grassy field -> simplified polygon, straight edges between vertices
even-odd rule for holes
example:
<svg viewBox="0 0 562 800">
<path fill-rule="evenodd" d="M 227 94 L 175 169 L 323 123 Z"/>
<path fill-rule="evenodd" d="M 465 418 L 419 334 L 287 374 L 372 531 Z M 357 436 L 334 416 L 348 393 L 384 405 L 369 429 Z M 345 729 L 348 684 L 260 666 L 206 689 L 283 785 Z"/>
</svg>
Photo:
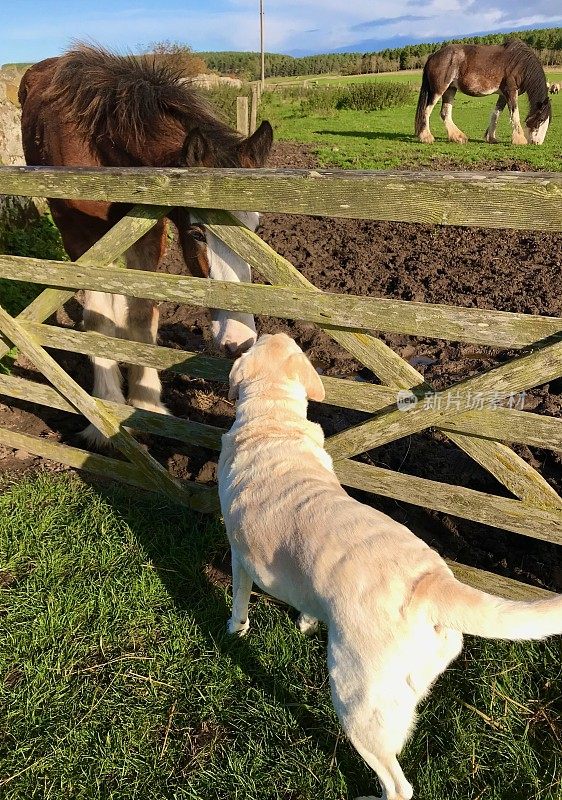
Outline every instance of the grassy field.
<svg viewBox="0 0 562 800">
<path fill-rule="evenodd" d="M 325 631 L 308 640 L 295 631 L 293 613 L 259 596 L 253 601 L 250 634 L 242 641 L 225 635 L 229 593 L 208 564 L 221 564 L 228 549 L 220 521 L 191 515 L 155 496 L 86 484 L 74 476 L 45 474 L 11 482 L 6 476 L 0 490 L 0 791 L 3 800 L 162 800 L 166 798 L 197 800 L 340 800 L 375 791 L 377 783 L 343 736 L 331 707 L 325 663 Z M 559 641 L 526 646 L 471 641 L 422 708 L 419 726 L 401 761 L 421 800 L 560 800 L 562 730 L 560 726 L 562 662 Z"/>
<path fill-rule="evenodd" d="M 469 136 L 470 142 L 465 146 L 447 142 L 445 129 L 439 116 L 439 105 L 432 114 L 432 129 L 437 140 L 434 145 L 423 145 L 413 135 L 414 117 L 421 72 L 390 73 L 384 76 L 353 77 L 338 79 L 318 78 L 318 82 L 337 86 L 339 82 L 376 81 L 405 82 L 413 86 L 411 102 L 403 106 L 376 112 L 338 111 L 329 116 L 302 116 L 299 101 L 283 99 L 283 91 L 264 93 L 261 114 L 272 121 L 277 139 L 305 142 L 314 145 L 322 166 L 359 169 L 473 168 L 480 165 L 486 168 L 519 162 L 535 170 L 561 171 L 562 167 L 562 94 L 552 96 L 553 119 L 543 147 L 511 146 L 511 126 L 506 111 L 502 114 L 498 129 L 499 145 L 488 145 L 483 138 L 495 98 L 473 98 L 458 93 L 454 105 L 454 121 Z M 548 73 L 548 80 L 562 81 L 562 72 Z M 521 103 L 525 109 L 526 97 Z"/>
</svg>

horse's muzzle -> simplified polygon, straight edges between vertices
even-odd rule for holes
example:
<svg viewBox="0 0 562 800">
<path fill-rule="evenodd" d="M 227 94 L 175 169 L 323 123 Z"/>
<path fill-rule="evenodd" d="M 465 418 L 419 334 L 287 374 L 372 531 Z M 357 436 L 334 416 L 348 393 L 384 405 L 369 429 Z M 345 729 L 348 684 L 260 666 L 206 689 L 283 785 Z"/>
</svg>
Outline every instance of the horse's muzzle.
<svg viewBox="0 0 562 800">
<path fill-rule="evenodd" d="M 241 344 L 236 343 L 228 342 L 224 345 L 224 351 L 226 356 L 231 359 L 235 359 L 251 348 L 255 341 L 255 338 L 250 337 L 248 340 Z"/>
</svg>

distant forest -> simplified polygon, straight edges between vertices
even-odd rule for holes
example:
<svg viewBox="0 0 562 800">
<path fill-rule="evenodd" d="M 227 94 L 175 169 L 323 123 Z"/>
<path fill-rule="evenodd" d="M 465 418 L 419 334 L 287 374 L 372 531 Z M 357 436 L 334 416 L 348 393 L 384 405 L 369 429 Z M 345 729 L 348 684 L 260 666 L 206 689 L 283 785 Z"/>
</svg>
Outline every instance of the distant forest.
<svg viewBox="0 0 562 800">
<path fill-rule="evenodd" d="M 562 27 L 523 31 L 507 34 L 498 34 L 449 40 L 445 42 L 416 44 L 377 52 L 324 54 L 296 58 L 286 55 L 265 53 L 265 71 L 267 77 L 287 77 L 330 73 L 348 75 L 395 71 L 423 67 L 427 58 L 431 53 L 447 44 L 455 43 L 472 44 L 503 44 L 508 37 L 517 37 L 534 49 L 543 65 L 548 66 L 562 63 Z M 201 52 L 197 54 L 204 60 L 209 68 L 223 74 L 235 75 L 246 80 L 257 80 L 260 76 L 260 54 L 255 52 L 244 52 L 224 51 L 220 52 Z"/>
</svg>

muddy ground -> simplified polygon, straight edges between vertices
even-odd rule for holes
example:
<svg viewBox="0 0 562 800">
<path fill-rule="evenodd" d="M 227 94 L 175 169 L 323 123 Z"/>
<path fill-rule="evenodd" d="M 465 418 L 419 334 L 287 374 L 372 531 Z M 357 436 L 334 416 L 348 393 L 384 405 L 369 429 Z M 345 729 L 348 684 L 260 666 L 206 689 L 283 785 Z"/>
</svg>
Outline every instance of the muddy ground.
<svg viewBox="0 0 562 800">
<path fill-rule="evenodd" d="M 327 291 L 549 315 L 562 316 L 560 277 L 562 270 L 562 236 L 541 233 L 435 227 L 415 224 L 326 219 L 283 215 L 263 215 L 260 233 L 264 240 L 294 264 L 315 286 Z M 387 499 L 358 494 L 361 499 L 375 505 L 409 526 L 447 557 L 547 588 L 562 590 L 562 548 Z M 441 434 L 425 432 L 377 449 L 363 457 L 367 462 L 427 478 L 510 496 L 500 484 Z M 511 354 L 473 345 L 384 334 L 383 339 L 439 389 L 505 361 Z M 197 379 L 164 374 L 164 398 L 173 414 L 227 427 L 233 418 L 233 406 L 226 398 L 224 387 Z M 328 375 L 373 380 L 373 376 L 314 325 L 273 319 L 259 319 L 259 332 L 286 331 L 296 338 L 319 370 Z M 75 444 L 77 432 L 84 424 L 76 417 L 11 401 L 0 407 L 0 425 Z M 161 308 L 160 344 L 197 351 L 211 346 L 207 311 L 168 304 Z M 179 477 L 210 483 L 215 479 L 215 452 L 152 441 L 150 450 Z M 553 487 L 562 492 L 562 454 L 516 445 L 517 452 L 540 471 Z M 560 416 L 562 409 L 562 380 L 526 393 L 525 408 L 541 414 Z M 366 418 L 362 413 L 312 404 L 310 416 L 323 425 L 327 436 Z M 271 164 L 275 166 L 315 167 L 314 157 L 304 146 L 278 145 Z M 69 353 L 56 356 L 86 388 L 92 386 L 88 360 Z M 0 469 L 35 468 L 38 459 L 0 447 Z M 163 268 L 176 273 L 182 268 L 177 249 L 172 246 Z M 58 318 L 60 324 L 70 324 L 80 316 L 75 301 Z M 21 361 L 15 371 L 30 375 L 29 365 Z"/>
</svg>

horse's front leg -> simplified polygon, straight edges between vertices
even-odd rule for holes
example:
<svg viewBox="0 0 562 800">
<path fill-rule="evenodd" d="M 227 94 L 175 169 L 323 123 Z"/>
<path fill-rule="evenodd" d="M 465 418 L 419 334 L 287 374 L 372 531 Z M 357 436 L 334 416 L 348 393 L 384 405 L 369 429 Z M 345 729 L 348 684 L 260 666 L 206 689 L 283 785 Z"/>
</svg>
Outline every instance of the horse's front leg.
<svg viewBox="0 0 562 800">
<path fill-rule="evenodd" d="M 505 107 L 507 102 L 505 97 L 501 94 L 500 94 L 496 104 L 491 114 L 489 125 L 484 135 L 485 141 L 492 144 L 498 143 L 496 136 L 498 120 L 501 113 Z"/>
<path fill-rule="evenodd" d="M 450 85 L 443 95 L 442 100 L 442 105 L 440 115 L 445 125 L 447 132 L 449 141 L 465 144 L 468 142 L 468 137 L 457 127 L 453 121 L 452 116 L 453 101 L 458 88 Z"/>
<path fill-rule="evenodd" d="M 93 291 L 84 291 L 84 329 L 113 337 L 120 336 L 125 327 L 127 314 L 126 301 L 123 296 Z M 94 377 L 92 394 L 96 397 L 125 405 L 125 401 L 122 389 L 122 376 L 117 362 L 111 359 L 93 356 L 92 360 Z M 81 432 L 81 436 L 91 445 L 96 448 L 101 449 L 108 446 L 108 440 L 94 425 L 90 424 Z"/>
<path fill-rule="evenodd" d="M 169 413 L 161 401 L 161 383 L 156 369 L 148 367 L 130 364 L 128 368 L 128 403 L 135 407 L 162 413 Z M 124 338 L 134 341 L 155 344 L 157 340 L 159 310 L 154 301 L 136 298 L 128 298 L 128 315 Z M 155 270 L 164 253 L 166 241 L 166 225 L 164 219 L 149 233 L 144 236 L 124 254 L 128 269 Z"/>
<path fill-rule="evenodd" d="M 507 99 L 507 104 L 509 109 L 512 126 L 512 144 L 517 145 L 523 145 L 528 143 L 521 125 L 517 100 L 517 91 L 513 90 L 509 95 Z"/>
</svg>

